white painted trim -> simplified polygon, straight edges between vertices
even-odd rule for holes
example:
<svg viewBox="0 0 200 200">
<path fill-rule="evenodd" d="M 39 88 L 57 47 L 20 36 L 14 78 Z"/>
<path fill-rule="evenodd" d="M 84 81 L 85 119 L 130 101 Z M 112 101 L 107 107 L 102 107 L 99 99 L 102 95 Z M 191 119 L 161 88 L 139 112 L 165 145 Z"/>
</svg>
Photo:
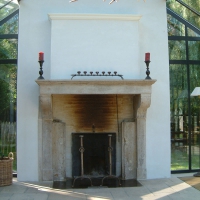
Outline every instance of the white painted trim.
<svg viewBox="0 0 200 200">
<path fill-rule="evenodd" d="M 48 14 L 49 18 L 49 20 L 116 20 L 133 21 L 139 21 L 141 19 L 142 15 L 135 15 L 129 14 L 131 15 L 119 14 L 55 14 L 50 14 L 52 13 Z"/>
</svg>

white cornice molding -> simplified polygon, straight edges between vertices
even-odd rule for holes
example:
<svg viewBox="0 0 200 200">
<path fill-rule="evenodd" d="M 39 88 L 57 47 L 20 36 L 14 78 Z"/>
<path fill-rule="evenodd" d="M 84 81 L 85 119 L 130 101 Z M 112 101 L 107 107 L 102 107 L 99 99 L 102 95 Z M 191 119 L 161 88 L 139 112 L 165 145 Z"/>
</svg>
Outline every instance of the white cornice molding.
<svg viewBox="0 0 200 200">
<path fill-rule="evenodd" d="M 61 14 L 52 13 L 48 14 L 49 18 L 51 21 L 54 20 L 116 20 L 133 21 L 139 21 L 141 19 L 142 15 L 124 14 Z"/>
</svg>

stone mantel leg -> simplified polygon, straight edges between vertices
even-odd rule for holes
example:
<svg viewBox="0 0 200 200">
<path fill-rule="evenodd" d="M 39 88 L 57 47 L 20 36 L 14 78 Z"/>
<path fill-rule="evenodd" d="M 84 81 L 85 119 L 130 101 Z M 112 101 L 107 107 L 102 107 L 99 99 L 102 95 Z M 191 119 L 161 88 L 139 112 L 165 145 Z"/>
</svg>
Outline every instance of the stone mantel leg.
<svg viewBox="0 0 200 200">
<path fill-rule="evenodd" d="M 46 181 L 54 180 L 53 179 L 52 159 L 52 102 L 51 95 L 41 95 L 39 98 L 39 123 L 38 121 L 39 128 L 38 126 L 39 134 L 39 160 L 39 180 Z"/>
<path fill-rule="evenodd" d="M 142 95 L 137 95 L 135 101 L 135 108 L 137 111 L 136 117 L 137 129 L 137 179 L 140 180 L 142 179 L 146 179 L 147 175 L 146 170 L 146 114 L 151 102 L 151 94 L 140 94 Z"/>
</svg>

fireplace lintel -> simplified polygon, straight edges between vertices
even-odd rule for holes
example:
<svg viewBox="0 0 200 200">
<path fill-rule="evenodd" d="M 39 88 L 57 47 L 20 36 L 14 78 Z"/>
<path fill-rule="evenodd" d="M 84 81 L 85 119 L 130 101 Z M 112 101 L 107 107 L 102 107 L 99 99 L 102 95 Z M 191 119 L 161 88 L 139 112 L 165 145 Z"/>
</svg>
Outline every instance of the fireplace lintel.
<svg viewBox="0 0 200 200">
<path fill-rule="evenodd" d="M 139 80 L 36 80 L 36 82 L 40 87 L 40 94 L 132 94 L 151 93 L 151 85 L 155 83 L 157 81 L 153 79 L 149 80 L 137 79 Z"/>
</svg>

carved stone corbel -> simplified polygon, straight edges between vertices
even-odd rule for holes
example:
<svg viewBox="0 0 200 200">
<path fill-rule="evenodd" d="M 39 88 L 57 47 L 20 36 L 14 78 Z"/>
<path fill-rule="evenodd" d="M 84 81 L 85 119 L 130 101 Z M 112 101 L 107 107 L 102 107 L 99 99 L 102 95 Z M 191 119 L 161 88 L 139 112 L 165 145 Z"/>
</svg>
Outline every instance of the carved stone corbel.
<svg viewBox="0 0 200 200">
<path fill-rule="evenodd" d="M 146 116 L 147 110 L 150 106 L 151 102 L 151 94 L 142 94 L 140 95 L 140 99 L 139 106 L 137 112 L 137 119 L 145 119 L 146 121 Z"/>
<path fill-rule="evenodd" d="M 40 106 L 39 110 L 40 114 L 39 112 L 39 118 L 44 119 L 51 119 L 52 121 L 52 99 L 51 95 L 40 95 L 39 100 L 39 106 Z"/>
</svg>

